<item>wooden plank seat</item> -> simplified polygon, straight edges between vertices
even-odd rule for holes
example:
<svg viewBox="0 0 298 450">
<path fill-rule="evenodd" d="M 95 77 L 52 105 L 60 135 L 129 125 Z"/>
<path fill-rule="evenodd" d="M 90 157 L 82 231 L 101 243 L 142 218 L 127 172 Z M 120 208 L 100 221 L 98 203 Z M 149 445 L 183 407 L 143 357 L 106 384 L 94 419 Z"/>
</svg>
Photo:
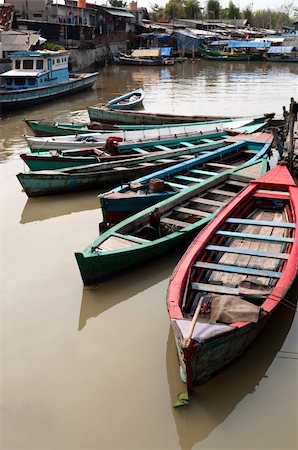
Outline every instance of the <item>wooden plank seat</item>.
<svg viewBox="0 0 298 450">
<path fill-rule="evenodd" d="M 277 222 L 262 220 L 245 219 L 237 218 L 228 218 L 225 223 L 230 223 L 242 225 L 251 225 L 264 226 L 268 226 L 286 228 L 290 228 L 295 229 L 295 225 L 294 223 L 284 222 Z"/>
<path fill-rule="evenodd" d="M 182 155 L 178 156 L 179 159 L 190 160 L 188 159 L 192 159 L 195 157 L 192 155 Z"/>
<path fill-rule="evenodd" d="M 215 200 L 204 198 L 197 197 L 190 200 L 197 203 L 199 203 L 214 206 L 220 207 L 221 205 L 222 207 L 222 202 Z"/>
<path fill-rule="evenodd" d="M 234 273 L 249 275 L 262 277 L 273 278 L 280 278 L 283 274 L 280 272 L 268 270 L 256 269 L 248 267 L 243 267 L 235 265 L 230 265 L 198 261 L 194 263 L 194 267 L 202 269 L 205 269 L 214 271 Z"/>
<path fill-rule="evenodd" d="M 227 184 L 229 185 L 242 187 L 247 186 L 247 183 L 242 182 L 233 180 L 227 180 L 226 183 Z"/>
<path fill-rule="evenodd" d="M 244 150 L 244 153 L 253 155 L 257 154 L 258 151 L 256 150 L 246 149 L 248 150 Z"/>
<path fill-rule="evenodd" d="M 191 223 L 178 220 L 167 217 L 163 217 L 162 219 L 161 217 L 161 222 L 164 223 L 171 224 L 169 225 L 174 225 L 178 227 L 183 228 L 187 226 L 191 225 Z"/>
<path fill-rule="evenodd" d="M 205 170 L 195 169 L 191 169 L 190 172 L 192 173 L 205 175 L 212 176 L 216 174 L 216 172 L 207 171 Z"/>
<path fill-rule="evenodd" d="M 123 239 L 128 240 L 133 242 L 138 243 L 148 242 L 148 239 L 145 239 L 140 237 L 127 234 L 123 235 L 119 233 L 115 233 L 114 236 L 119 237 L 121 239 Z"/>
<path fill-rule="evenodd" d="M 181 145 L 185 146 L 190 148 L 195 146 L 196 145 L 189 142 L 180 142 Z"/>
<path fill-rule="evenodd" d="M 154 166 L 152 167 L 156 166 L 156 163 L 150 162 L 146 162 L 137 164 L 139 166 L 145 166 L 143 167 L 148 166 L 148 167 L 150 166 Z M 161 161 L 160 159 L 159 161 Z"/>
<path fill-rule="evenodd" d="M 234 168 L 238 166 L 226 164 L 213 162 L 211 162 L 209 163 L 204 164 L 207 166 L 219 168 L 233 169 Z"/>
<path fill-rule="evenodd" d="M 105 251 L 111 251 L 124 248 L 128 248 L 132 246 L 132 240 L 127 238 L 120 235 L 120 236 L 115 235 L 109 237 L 99 245 L 98 249 Z M 133 242 L 136 244 L 142 244 L 141 240 L 140 238 L 138 242 L 134 240 Z"/>
<path fill-rule="evenodd" d="M 148 151 L 141 148 L 139 148 L 135 147 L 133 150 L 139 153 L 145 154 L 150 153 Z"/>
<path fill-rule="evenodd" d="M 238 288 L 234 288 L 224 285 L 226 286 L 212 284 L 204 283 L 192 282 L 191 285 L 192 289 L 204 292 L 208 292 L 220 294 L 235 295 L 239 295 L 239 290 Z"/>
<path fill-rule="evenodd" d="M 206 250 L 226 253 L 230 253 L 242 255 L 255 256 L 265 258 L 281 259 L 286 260 L 289 258 L 289 254 L 285 253 L 281 253 L 277 252 L 278 253 L 271 252 L 252 249 L 236 247 L 223 246 L 219 245 L 207 245 Z"/>
<path fill-rule="evenodd" d="M 202 141 L 200 142 L 207 143 L 212 143 L 215 141 L 212 139 L 205 138 L 200 140 Z"/>
<path fill-rule="evenodd" d="M 203 181 L 205 180 L 201 178 L 191 177 L 183 175 L 178 175 L 174 177 L 176 179 L 186 181 L 198 183 L 202 181 Z"/>
<path fill-rule="evenodd" d="M 163 145 L 157 145 L 153 147 L 160 150 L 164 150 L 166 151 L 170 150 L 170 148 Z"/>
<path fill-rule="evenodd" d="M 219 189 L 212 189 L 208 191 L 208 192 L 213 194 L 226 196 L 231 197 L 233 197 L 237 194 L 235 193 L 230 191 Z"/>
<path fill-rule="evenodd" d="M 184 213 L 186 214 L 193 215 L 201 217 L 207 217 L 212 213 L 208 212 L 202 211 L 194 209 L 183 207 L 178 207 L 174 208 L 174 210 L 180 213 Z"/>
<path fill-rule="evenodd" d="M 230 231 L 220 230 L 215 233 L 215 234 L 219 236 L 231 237 L 232 238 L 252 239 L 265 241 L 280 242 L 290 243 L 295 242 L 293 238 L 282 237 L 269 235 L 265 235 L 248 233 L 232 232 Z"/>
<path fill-rule="evenodd" d="M 270 190 L 266 189 L 258 189 L 256 193 L 263 195 L 261 196 L 266 196 L 268 194 L 276 194 L 278 196 L 283 195 L 287 197 L 290 197 L 290 193 L 285 191 L 286 192 Z"/>
<path fill-rule="evenodd" d="M 180 189 L 187 187 L 185 186 L 187 185 L 175 183 L 174 182 L 170 182 L 166 181 L 166 183 L 170 186 Z"/>
</svg>

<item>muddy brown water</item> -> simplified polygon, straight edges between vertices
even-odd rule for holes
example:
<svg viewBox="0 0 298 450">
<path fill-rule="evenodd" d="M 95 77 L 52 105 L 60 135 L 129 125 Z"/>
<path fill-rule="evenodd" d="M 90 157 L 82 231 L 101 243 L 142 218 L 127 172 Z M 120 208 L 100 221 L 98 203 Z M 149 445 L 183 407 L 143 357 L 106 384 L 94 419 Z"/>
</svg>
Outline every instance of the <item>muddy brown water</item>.
<svg viewBox="0 0 298 450">
<path fill-rule="evenodd" d="M 179 378 L 175 346 L 166 309 L 166 290 L 170 275 L 181 254 L 182 250 L 92 287 L 83 287 L 73 252 L 82 249 L 96 237 L 101 219 L 97 191 L 32 199 L 27 198 L 15 175 L 25 168 L 18 154 L 27 150 L 22 134 L 30 134 L 23 121 L 24 117 L 64 121 L 88 120 L 86 106 L 101 103 L 142 85 L 145 90 L 144 108 L 149 111 L 189 114 L 208 114 L 245 115 L 275 112 L 278 119 L 282 114 L 282 106 L 288 107 L 291 97 L 297 98 L 298 66 L 293 64 L 207 62 L 196 61 L 165 68 L 112 66 L 101 69 L 95 88 L 87 92 L 4 116 L 0 122 L 1 194 L 1 404 L 0 437 L 1 449 L 145 450 L 188 449 L 297 449 L 297 312 L 281 306 L 263 332 L 242 357 L 213 379 L 195 390 L 188 408 L 179 410 L 172 409 L 178 393 L 186 389 Z M 297 280 L 287 297 L 295 306 L 298 286 Z"/>
</svg>

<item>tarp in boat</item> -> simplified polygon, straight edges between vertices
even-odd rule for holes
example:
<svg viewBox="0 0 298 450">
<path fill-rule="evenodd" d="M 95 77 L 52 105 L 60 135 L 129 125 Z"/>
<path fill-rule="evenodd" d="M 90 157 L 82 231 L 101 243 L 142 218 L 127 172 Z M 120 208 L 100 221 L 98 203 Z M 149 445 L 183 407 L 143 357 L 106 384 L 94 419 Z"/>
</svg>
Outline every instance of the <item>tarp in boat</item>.
<svg viewBox="0 0 298 450">
<path fill-rule="evenodd" d="M 242 41 L 230 40 L 227 47 L 230 48 L 266 48 L 271 46 L 271 42 L 266 42 L 246 41 Z"/>
<path fill-rule="evenodd" d="M 160 48 L 156 48 L 154 49 L 137 49 L 132 52 L 131 56 L 137 58 L 145 58 L 143 57 L 152 58 L 156 58 L 160 56 Z"/>
<path fill-rule="evenodd" d="M 193 48 L 197 48 L 201 46 L 204 41 L 205 40 L 193 34 L 182 30 L 178 30 L 174 31 L 177 36 L 177 45 L 179 49 L 183 48 L 187 50 L 193 50 Z"/>
<path fill-rule="evenodd" d="M 279 53 L 287 54 L 292 52 L 294 48 L 293 46 L 271 46 L 267 52 L 267 53 L 274 54 L 281 54 Z"/>
</svg>

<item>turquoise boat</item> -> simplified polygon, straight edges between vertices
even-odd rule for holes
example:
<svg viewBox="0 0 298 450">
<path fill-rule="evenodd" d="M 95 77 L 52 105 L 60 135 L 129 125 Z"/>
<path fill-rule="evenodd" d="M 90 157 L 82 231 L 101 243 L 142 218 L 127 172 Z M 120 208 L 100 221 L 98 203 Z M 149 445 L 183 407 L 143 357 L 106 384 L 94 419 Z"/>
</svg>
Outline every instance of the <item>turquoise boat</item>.
<svg viewBox="0 0 298 450">
<path fill-rule="evenodd" d="M 91 88 L 97 79 L 98 72 L 81 74 L 70 74 L 68 68 L 69 53 L 65 51 L 22 51 L 9 53 L 9 56 L 12 61 L 13 69 L 1 74 L 0 101 L 0 110 L 3 112 L 17 109 L 37 104 L 77 92 Z"/>
<path fill-rule="evenodd" d="M 183 248 L 211 219 L 215 217 L 220 208 L 228 203 L 248 184 L 250 180 L 256 178 L 266 171 L 268 167 L 266 158 L 252 164 L 214 176 L 206 181 L 182 192 L 132 216 L 107 230 L 83 251 L 74 253 L 76 258 L 84 285 L 95 284 L 115 274 L 143 264 L 147 261 L 158 258 L 162 255 L 176 248 Z"/>
<path fill-rule="evenodd" d="M 99 132 L 88 134 L 62 136 L 42 137 L 38 137 L 25 135 L 24 137 L 31 151 L 34 152 L 49 150 L 59 150 L 79 148 L 79 149 L 97 147 L 106 144 L 108 140 L 113 145 L 112 148 L 115 154 L 117 150 L 117 145 L 122 142 L 130 144 L 137 143 L 142 143 L 145 141 L 154 141 L 168 139 L 175 139 L 194 136 L 213 134 L 224 131 L 245 132 L 253 132 L 262 128 L 268 125 L 270 119 L 266 119 L 263 115 L 263 119 L 243 118 L 230 121 L 197 123 L 199 124 L 186 125 L 162 128 L 156 128 L 149 130 L 120 130 L 107 133 Z"/>
<path fill-rule="evenodd" d="M 176 164 L 181 161 L 183 154 L 192 157 L 189 153 L 195 154 L 193 150 L 186 147 L 182 150 L 174 150 L 166 155 L 159 154 L 148 155 L 112 162 L 106 162 L 58 170 L 51 170 L 22 172 L 16 175 L 28 197 L 31 197 L 56 194 L 80 191 L 84 190 L 109 187 L 126 182 L 133 177 L 139 177 L 163 168 Z M 220 147 L 222 143 L 210 141 L 212 142 L 195 148 L 195 152 L 200 153 L 211 151 L 215 148 Z"/>
<path fill-rule="evenodd" d="M 103 217 L 103 221 L 100 225 L 100 229 L 103 230 L 133 214 L 187 189 L 195 184 L 204 182 L 216 174 L 233 168 L 234 169 L 246 163 L 255 161 L 267 154 L 272 144 L 273 138 L 271 134 L 267 133 L 263 133 L 256 136 L 242 136 L 242 140 L 223 146 L 208 153 L 202 154 L 196 157 L 145 176 L 134 180 L 127 184 L 121 185 L 107 192 L 98 195 Z"/>
<path fill-rule="evenodd" d="M 168 127 L 168 124 L 161 124 L 163 123 L 147 125 L 141 124 L 127 125 L 123 124 L 107 125 L 95 122 L 86 123 L 75 122 L 50 122 L 45 120 L 23 119 L 26 124 L 34 134 L 36 136 L 44 137 L 49 136 L 61 136 L 77 134 L 84 134 L 93 133 L 97 130 L 101 130 L 103 133 L 112 131 L 113 130 L 146 130 L 158 127 L 159 128 L 163 128 Z M 257 121 L 263 121 L 266 119 L 273 118 L 274 114 L 269 114 L 265 115 L 258 115 L 248 117 L 252 120 Z M 207 120 L 199 120 L 195 122 L 184 123 L 184 125 L 191 126 L 198 122 L 206 122 L 211 121 L 204 116 L 201 117 Z M 170 125 L 173 126 L 181 127 L 182 123 L 178 123 Z M 224 119 L 230 121 L 232 119 Z M 240 120 L 240 117 L 236 119 Z M 223 119 L 220 119 L 221 123 Z"/>
<path fill-rule="evenodd" d="M 87 149 L 75 149 L 56 151 L 48 151 L 32 152 L 20 154 L 21 158 L 30 169 L 34 171 L 39 170 L 51 170 L 75 167 L 83 165 L 88 165 L 100 162 L 111 162 L 126 158 L 131 159 L 135 157 L 158 154 L 168 156 L 173 150 L 176 156 L 181 149 L 181 155 L 186 153 L 190 155 L 196 155 L 200 150 L 200 146 L 207 143 L 216 143 L 213 148 L 217 148 L 232 136 L 227 132 L 219 132 L 206 135 L 196 135 L 191 137 L 166 139 L 164 140 L 144 142 L 136 144 L 121 144 L 117 146 L 118 154 L 113 156 L 103 147 Z"/>
</svg>

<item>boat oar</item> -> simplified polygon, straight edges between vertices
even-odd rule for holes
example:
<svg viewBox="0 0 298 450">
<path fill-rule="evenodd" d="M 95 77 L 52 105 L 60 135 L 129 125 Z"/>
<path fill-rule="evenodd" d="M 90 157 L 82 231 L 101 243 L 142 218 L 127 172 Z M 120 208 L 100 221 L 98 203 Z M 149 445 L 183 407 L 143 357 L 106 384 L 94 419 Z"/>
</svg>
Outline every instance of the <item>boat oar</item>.
<svg viewBox="0 0 298 450">
<path fill-rule="evenodd" d="M 199 301 L 192 319 L 188 332 L 186 336 L 183 340 L 182 342 L 182 346 L 183 348 L 187 348 L 189 345 L 191 341 L 192 336 L 195 326 L 201 307 L 204 299 L 204 296 L 202 296 Z"/>
</svg>

